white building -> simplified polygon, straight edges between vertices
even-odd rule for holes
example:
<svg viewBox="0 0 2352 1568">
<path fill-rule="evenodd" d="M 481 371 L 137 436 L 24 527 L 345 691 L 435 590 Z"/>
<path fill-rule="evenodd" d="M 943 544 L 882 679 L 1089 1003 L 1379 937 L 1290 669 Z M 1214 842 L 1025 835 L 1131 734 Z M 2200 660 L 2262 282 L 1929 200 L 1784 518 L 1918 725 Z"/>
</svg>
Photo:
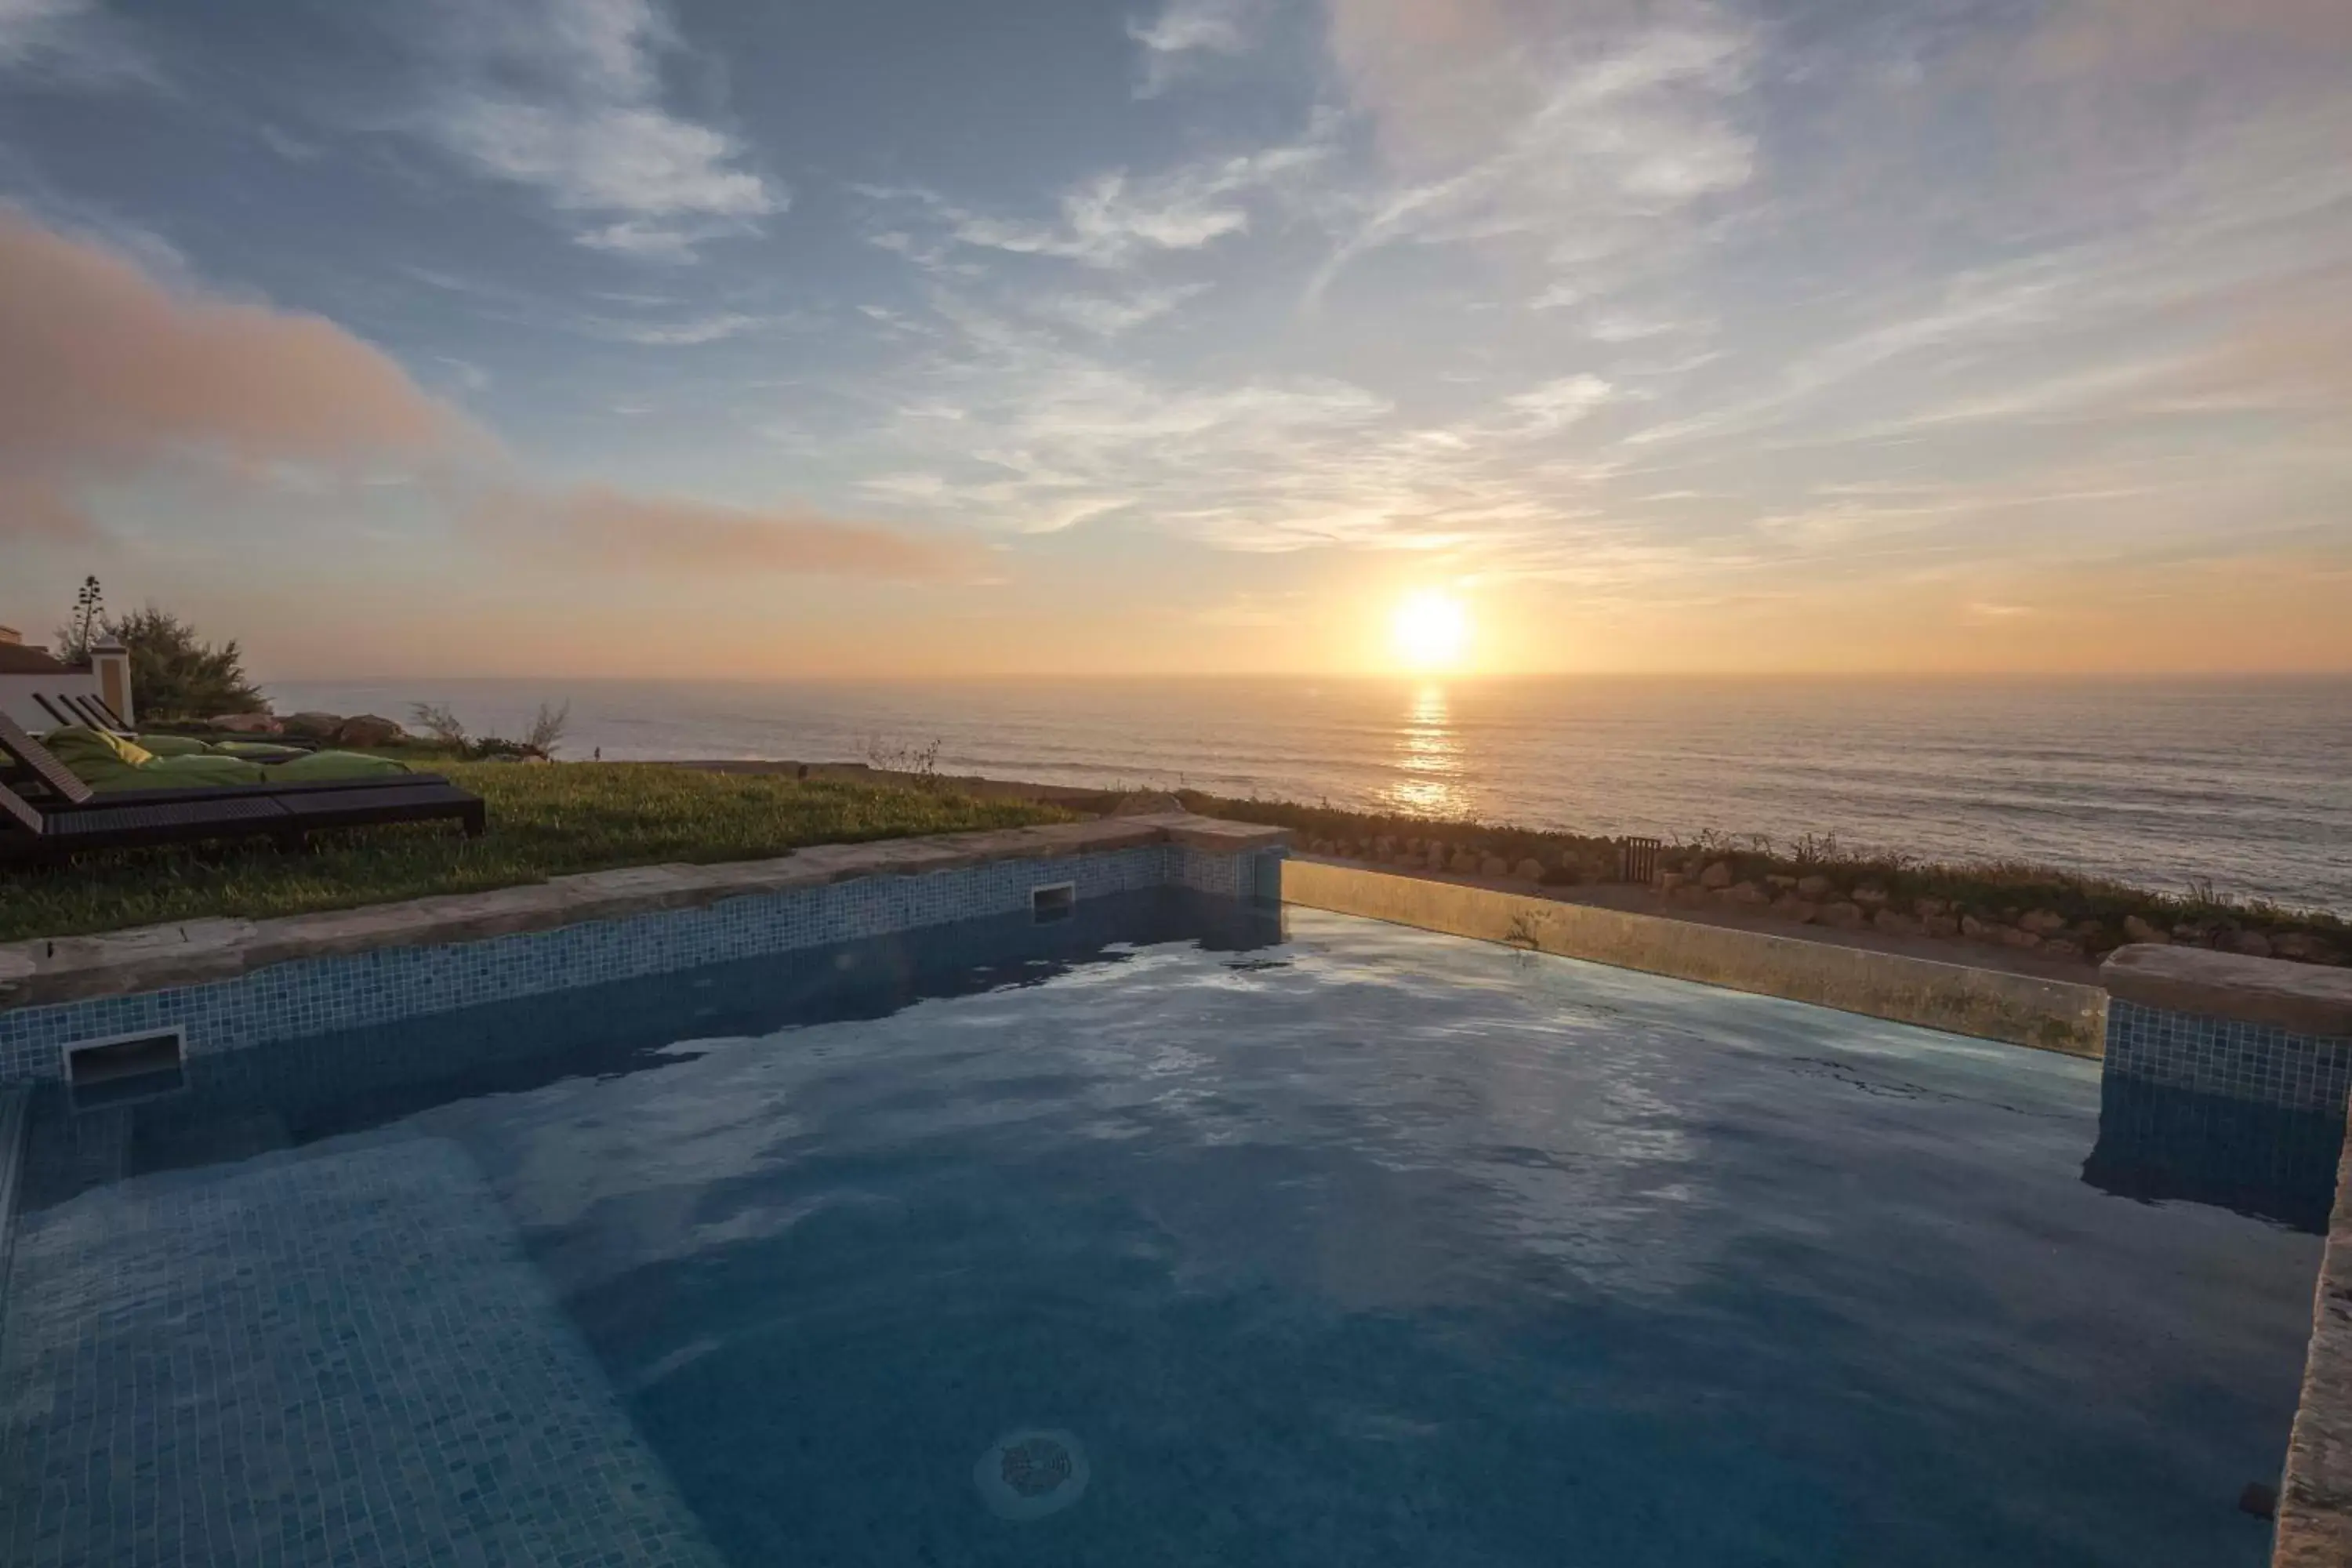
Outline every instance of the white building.
<svg viewBox="0 0 2352 1568">
<path fill-rule="evenodd" d="M 86 662 L 66 662 L 52 656 L 46 647 L 26 644 L 16 630 L 0 626 L 0 711 L 37 734 L 66 724 L 118 719 L 126 728 L 135 722 L 128 653 L 111 638 L 96 646 Z M 112 711 L 82 710 L 81 704 L 94 702 Z"/>
</svg>

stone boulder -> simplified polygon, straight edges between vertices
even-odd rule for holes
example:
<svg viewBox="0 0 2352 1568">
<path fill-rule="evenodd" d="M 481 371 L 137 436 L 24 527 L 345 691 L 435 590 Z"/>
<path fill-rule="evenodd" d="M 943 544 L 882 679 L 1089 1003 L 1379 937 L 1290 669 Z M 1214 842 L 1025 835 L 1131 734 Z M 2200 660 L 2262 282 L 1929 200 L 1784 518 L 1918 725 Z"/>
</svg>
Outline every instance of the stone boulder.
<svg viewBox="0 0 2352 1568">
<path fill-rule="evenodd" d="M 1710 891 L 1727 889 L 1732 885 L 1735 879 L 1731 866 L 1727 862 L 1717 861 L 1706 867 L 1699 876 L 1699 886 Z"/>
<path fill-rule="evenodd" d="M 2053 938 L 2043 941 L 2039 951 L 2046 956 L 2080 962 L 2086 955 L 2084 947 L 2076 942 L 2063 938 Z"/>
<path fill-rule="evenodd" d="M 1859 904 L 1850 901 L 1838 901 L 1822 908 L 1820 914 L 1820 923 L 1835 929 L 1847 930 L 1860 929 L 1865 922 L 1865 913 Z"/>
<path fill-rule="evenodd" d="M 2017 922 L 2020 929 L 2045 938 L 2063 933 L 2069 930 L 2070 922 L 2062 915 L 2048 910 L 2034 910 L 2021 916 Z"/>
<path fill-rule="evenodd" d="M 1770 896 L 1756 882 L 1748 880 L 1740 882 L 1722 891 L 1719 896 L 1727 904 L 1740 908 L 1761 909 L 1770 904 Z"/>
<path fill-rule="evenodd" d="M 2129 942 L 2140 944 L 2170 945 L 2174 939 L 2169 932 L 2155 926 L 2137 914 L 2126 915 L 2123 924 L 2125 934 Z"/>
<path fill-rule="evenodd" d="M 1498 856 L 1488 855 L 1482 858 L 1479 867 L 1479 875 L 1491 879 L 1507 878 L 1511 869 L 1509 862 Z"/>
<path fill-rule="evenodd" d="M 1915 900 L 1912 912 L 1918 919 L 1924 921 L 1948 914 L 1951 908 L 1947 900 L 1924 897 Z"/>
<path fill-rule="evenodd" d="M 293 737 L 331 742 L 344 721 L 342 716 L 319 711 L 303 711 L 286 717 L 282 721 L 281 732 Z"/>
<path fill-rule="evenodd" d="M 1874 912 L 1872 922 L 1874 927 L 1882 933 L 1895 936 L 1916 936 L 1923 933 L 1924 928 L 1920 920 L 1890 908 L 1881 908 Z"/>
<path fill-rule="evenodd" d="M 1809 875 L 1799 879 L 1795 885 L 1795 890 L 1801 898 L 1818 903 L 1826 899 L 1834 891 L 1833 885 L 1828 878 L 1818 875 Z"/>
<path fill-rule="evenodd" d="M 1512 873 L 1517 879 L 1531 883 L 1540 883 L 1546 875 L 1545 868 L 1539 860 L 1530 857 L 1518 861 Z"/>
<path fill-rule="evenodd" d="M 1779 918 L 1801 924 L 1811 924 L 1820 918 L 1821 909 L 1818 904 L 1791 893 L 1783 896 L 1772 904 L 1772 912 Z"/>
<path fill-rule="evenodd" d="M 2250 957 L 2267 958 L 2273 955 L 2273 944 L 2263 931 L 2241 931 L 2233 934 L 2229 944 L 2231 950 Z"/>
<path fill-rule="evenodd" d="M 1444 845 L 1433 842 L 1427 847 L 1424 858 L 1428 869 L 1443 871 L 1446 868 L 1448 862 L 1448 853 Z"/>
<path fill-rule="evenodd" d="M 1871 885 L 1856 887 L 1852 896 L 1852 901 L 1867 910 L 1874 912 L 1889 905 L 1891 896 L 1885 889 Z"/>
<path fill-rule="evenodd" d="M 1657 877 L 1657 884 L 1662 892 L 1668 894 L 1675 893 L 1685 886 L 1688 880 L 1686 874 L 1677 870 L 1661 870 Z"/>
<path fill-rule="evenodd" d="M 371 747 L 386 745 L 405 738 L 405 732 L 402 726 L 394 721 L 375 715 L 361 715 L 345 719 L 335 730 L 331 738 L 337 745 L 346 747 Z"/>
<path fill-rule="evenodd" d="M 2336 949 L 2320 938 L 2306 932 L 2287 932 L 2274 939 L 2273 943 L 2273 956 L 2296 962 L 2327 964 L 2339 963 L 2339 956 Z"/>
<path fill-rule="evenodd" d="M 273 714 L 264 713 L 236 713 L 217 715 L 202 721 L 205 727 L 231 733 L 255 735 L 276 735 L 283 732 L 283 725 Z"/>
<path fill-rule="evenodd" d="M 1923 918 L 1921 923 L 1925 934 L 1932 938 L 1950 939 L 1958 937 L 1961 933 L 1961 921 L 1948 914 L 1933 914 Z"/>
</svg>

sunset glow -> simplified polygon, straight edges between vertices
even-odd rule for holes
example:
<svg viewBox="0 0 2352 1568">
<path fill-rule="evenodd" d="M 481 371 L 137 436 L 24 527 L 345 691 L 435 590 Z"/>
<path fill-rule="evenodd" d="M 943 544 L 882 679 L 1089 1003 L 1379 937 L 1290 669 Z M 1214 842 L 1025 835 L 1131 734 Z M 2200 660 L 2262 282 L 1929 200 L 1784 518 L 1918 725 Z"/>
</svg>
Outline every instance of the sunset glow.
<svg viewBox="0 0 2352 1568">
<path fill-rule="evenodd" d="M 1471 630 L 1468 615 L 1459 601 L 1444 592 L 1427 591 L 1412 595 L 1398 606 L 1391 626 L 1392 645 L 1398 659 L 1408 668 L 1425 673 L 1459 668 L 1466 654 Z"/>
</svg>

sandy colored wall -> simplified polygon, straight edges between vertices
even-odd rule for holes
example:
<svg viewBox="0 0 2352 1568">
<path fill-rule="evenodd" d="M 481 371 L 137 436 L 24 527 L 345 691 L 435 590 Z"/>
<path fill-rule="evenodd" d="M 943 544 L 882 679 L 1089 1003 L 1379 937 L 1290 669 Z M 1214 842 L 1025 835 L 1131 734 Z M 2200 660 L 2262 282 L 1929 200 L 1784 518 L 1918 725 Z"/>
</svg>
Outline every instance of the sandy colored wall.
<svg viewBox="0 0 2352 1568">
<path fill-rule="evenodd" d="M 1760 994 L 1970 1036 L 2097 1058 L 2104 1049 L 2105 994 L 2095 987 L 1773 935 L 1570 904 L 1538 897 L 1293 858 L 1282 869 L 1286 902 Z"/>
</svg>

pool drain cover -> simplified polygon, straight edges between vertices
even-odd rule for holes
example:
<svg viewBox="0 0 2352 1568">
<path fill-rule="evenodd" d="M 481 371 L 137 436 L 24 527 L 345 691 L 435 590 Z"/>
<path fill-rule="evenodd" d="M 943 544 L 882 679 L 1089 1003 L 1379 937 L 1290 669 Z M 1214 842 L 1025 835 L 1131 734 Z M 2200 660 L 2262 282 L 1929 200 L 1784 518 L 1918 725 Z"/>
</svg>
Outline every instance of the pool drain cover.
<svg viewBox="0 0 2352 1568">
<path fill-rule="evenodd" d="M 1084 1494 L 1089 1477 L 1089 1468 L 1082 1447 L 1071 1434 L 1057 1430 L 1024 1430 L 1003 1436 L 983 1454 L 974 1468 L 974 1481 L 989 1509 L 999 1517 L 1017 1521 L 1037 1520 L 1069 1507 Z"/>
</svg>

